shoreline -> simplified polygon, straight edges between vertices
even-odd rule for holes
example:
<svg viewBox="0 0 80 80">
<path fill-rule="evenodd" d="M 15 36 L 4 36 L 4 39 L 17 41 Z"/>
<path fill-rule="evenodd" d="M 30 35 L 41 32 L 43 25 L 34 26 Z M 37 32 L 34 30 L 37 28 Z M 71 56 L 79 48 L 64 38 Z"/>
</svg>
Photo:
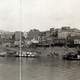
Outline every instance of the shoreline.
<svg viewBox="0 0 80 80">
<path fill-rule="evenodd" d="M 73 48 L 63 47 L 38 47 L 34 48 L 27 48 L 24 50 L 22 48 L 22 51 L 32 51 L 36 51 L 41 53 L 41 56 L 61 56 L 67 53 L 71 52 L 75 52 L 76 53 L 77 52 L 77 48 Z M 6 49 L 14 51 L 19 51 L 19 49 L 15 48 L 5 48 L 7 47 L 3 48 L 0 47 L 0 53 L 5 52 L 8 50 Z"/>
</svg>

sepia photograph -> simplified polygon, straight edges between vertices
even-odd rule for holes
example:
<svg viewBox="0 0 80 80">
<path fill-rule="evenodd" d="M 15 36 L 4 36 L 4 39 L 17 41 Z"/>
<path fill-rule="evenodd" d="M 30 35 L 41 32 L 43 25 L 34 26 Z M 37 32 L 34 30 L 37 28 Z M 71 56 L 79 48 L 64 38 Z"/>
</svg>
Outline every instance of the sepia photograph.
<svg viewBox="0 0 80 80">
<path fill-rule="evenodd" d="M 80 80 L 80 34 L 80 0 L 0 0 L 0 80 Z"/>
</svg>

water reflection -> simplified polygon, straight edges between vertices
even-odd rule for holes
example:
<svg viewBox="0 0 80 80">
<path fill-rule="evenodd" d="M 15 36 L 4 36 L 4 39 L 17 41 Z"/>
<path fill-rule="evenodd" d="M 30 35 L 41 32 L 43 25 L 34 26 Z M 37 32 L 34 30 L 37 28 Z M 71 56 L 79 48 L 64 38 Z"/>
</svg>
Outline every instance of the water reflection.
<svg viewBox="0 0 80 80">
<path fill-rule="evenodd" d="M 51 58 L 47 57 L 49 58 L 43 57 L 45 58 L 22 58 L 22 80 L 80 80 L 80 61 L 66 61 L 59 59 L 55 58 Z M 0 80 L 19 80 L 19 67 L 20 69 L 19 64 L 20 66 L 19 62 L 20 64 L 19 60 L 20 62 L 19 58 L 0 58 Z"/>
</svg>

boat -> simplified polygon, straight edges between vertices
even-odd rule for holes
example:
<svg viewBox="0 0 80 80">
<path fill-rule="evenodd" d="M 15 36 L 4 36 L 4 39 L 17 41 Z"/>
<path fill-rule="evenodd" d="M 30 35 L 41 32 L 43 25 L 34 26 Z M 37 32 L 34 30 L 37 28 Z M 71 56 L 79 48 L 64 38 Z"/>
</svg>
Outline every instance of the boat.
<svg viewBox="0 0 80 80">
<path fill-rule="evenodd" d="M 40 53 L 39 52 L 31 51 L 29 52 L 27 52 L 26 57 L 32 57 L 33 58 L 41 56 L 40 55 Z"/>
<path fill-rule="evenodd" d="M 7 52 L 0 52 L 0 57 L 5 57 L 6 53 Z"/>
<path fill-rule="evenodd" d="M 62 56 L 64 57 L 61 57 L 65 60 L 80 60 L 80 51 L 77 51 L 77 53 L 71 52 L 68 53 Z"/>
<path fill-rule="evenodd" d="M 23 51 L 20 55 L 19 53 L 15 56 L 18 57 L 24 57 L 29 58 L 27 57 L 35 58 L 40 56 L 40 53 L 38 52 L 33 51 L 29 51 L 27 52 L 26 50 L 24 53 Z"/>
<path fill-rule="evenodd" d="M 29 52 L 25 51 L 22 51 L 20 55 L 20 52 L 16 51 L 6 51 L 8 52 L 4 52 L 0 53 L 0 57 L 26 57 L 26 58 L 30 57 L 35 58 L 40 56 L 40 52 L 32 51 L 27 51 Z"/>
<path fill-rule="evenodd" d="M 7 54 L 6 52 L 5 57 L 16 57 L 17 56 L 16 51 L 7 51 Z"/>
</svg>

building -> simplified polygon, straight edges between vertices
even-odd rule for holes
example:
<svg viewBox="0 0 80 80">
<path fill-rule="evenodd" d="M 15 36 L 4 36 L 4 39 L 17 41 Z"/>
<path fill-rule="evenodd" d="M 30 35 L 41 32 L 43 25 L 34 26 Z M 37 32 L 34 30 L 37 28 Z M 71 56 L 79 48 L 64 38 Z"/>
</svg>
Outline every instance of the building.
<svg viewBox="0 0 80 80">
<path fill-rule="evenodd" d="M 23 32 L 17 31 L 15 32 L 14 33 L 16 42 L 17 41 L 19 41 L 21 37 L 22 39 L 23 35 Z"/>
<path fill-rule="evenodd" d="M 80 36 L 80 30 L 74 29 L 72 29 L 71 36 Z"/>
<path fill-rule="evenodd" d="M 66 45 L 66 40 L 64 39 L 54 39 L 54 45 L 61 46 Z"/>
<path fill-rule="evenodd" d="M 78 36 L 73 36 L 72 38 L 74 42 L 75 45 L 80 45 L 80 35 Z"/>
<path fill-rule="evenodd" d="M 43 31 L 45 32 L 41 32 L 40 35 L 39 41 L 42 42 L 43 41 L 47 41 L 50 37 L 50 31 Z"/>
<path fill-rule="evenodd" d="M 58 33 L 58 39 L 67 39 L 70 34 L 71 36 L 71 32 L 69 31 L 63 30 L 59 30 Z"/>
<path fill-rule="evenodd" d="M 58 30 L 58 39 L 66 39 L 71 36 L 71 37 L 74 36 L 79 36 L 80 34 L 80 30 L 72 28 L 72 29 L 69 27 L 62 27 L 62 28 Z"/>
<path fill-rule="evenodd" d="M 60 29 L 63 30 L 70 30 L 70 26 L 64 26 Z"/>
<path fill-rule="evenodd" d="M 53 35 L 55 31 L 55 29 L 54 28 L 50 28 L 50 34 Z"/>
<path fill-rule="evenodd" d="M 69 30 L 71 30 L 69 26 L 66 26 L 62 27 L 62 28 L 58 30 L 58 39 L 67 39 L 68 36 L 71 35 L 71 31 Z"/>
</svg>

